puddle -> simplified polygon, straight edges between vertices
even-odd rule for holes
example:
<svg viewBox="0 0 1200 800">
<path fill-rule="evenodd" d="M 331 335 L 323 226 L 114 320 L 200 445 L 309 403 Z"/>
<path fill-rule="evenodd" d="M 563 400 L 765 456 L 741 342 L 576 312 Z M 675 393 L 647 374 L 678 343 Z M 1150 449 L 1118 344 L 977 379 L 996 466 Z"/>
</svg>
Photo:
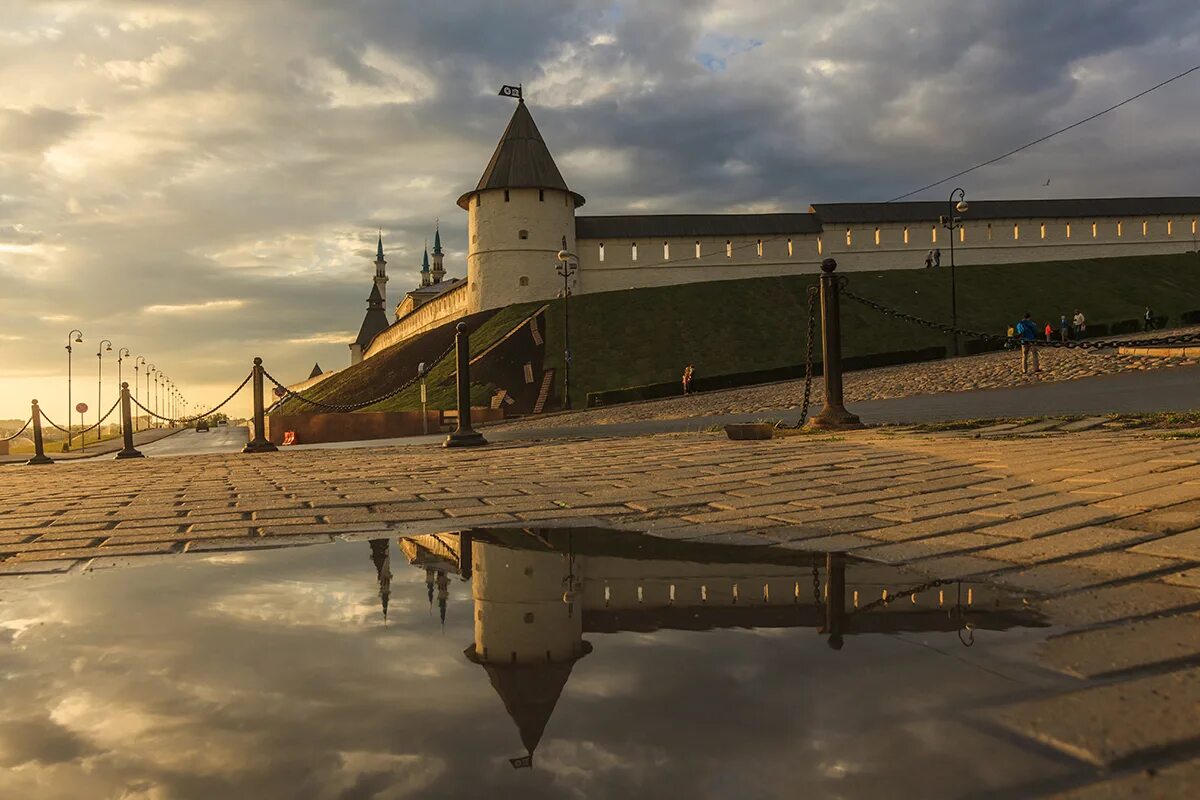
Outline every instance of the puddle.
<svg viewBox="0 0 1200 800">
<path fill-rule="evenodd" d="M 1062 684 L 1030 662 L 1031 647 L 1046 636 L 1045 622 L 1017 597 L 977 583 L 930 585 L 916 573 L 832 555 L 663 541 L 626 533 L 579 530 L 485 531 L 162 559 L 123 569 L 0 581 L 0 767 L 0 797 L 242 798 L 556 797 L 877 797 L 881 794 L 1022 796 L 1026 787 L 1063 777 L 1071 765 L 1010 739 L 982 721 L 980 709 Z"/>
</svg>

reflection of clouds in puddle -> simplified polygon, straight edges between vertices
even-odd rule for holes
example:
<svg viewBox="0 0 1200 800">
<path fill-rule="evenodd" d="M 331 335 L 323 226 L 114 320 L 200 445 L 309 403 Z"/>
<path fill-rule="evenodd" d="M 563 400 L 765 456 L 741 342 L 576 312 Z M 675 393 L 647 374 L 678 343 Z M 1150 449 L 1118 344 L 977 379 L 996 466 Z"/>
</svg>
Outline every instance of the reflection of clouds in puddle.
<svg viewBox="0 0 1200 800">
<path fill-rule="evenodd" d="M 372 785 L 387 787 L 368 795 L 374 800 L 398 800 L 410 797 L 431 787 L 446 770 L 447 766 L 444 760 L 416 754 L 397 754 L 382 752 L 351 751 L 339 753 L 340 759 L 339 769 L 331 776 L 328 789 L 339 797 L 358 796 L 367 796 L 362 790 Z"/>
</svg>

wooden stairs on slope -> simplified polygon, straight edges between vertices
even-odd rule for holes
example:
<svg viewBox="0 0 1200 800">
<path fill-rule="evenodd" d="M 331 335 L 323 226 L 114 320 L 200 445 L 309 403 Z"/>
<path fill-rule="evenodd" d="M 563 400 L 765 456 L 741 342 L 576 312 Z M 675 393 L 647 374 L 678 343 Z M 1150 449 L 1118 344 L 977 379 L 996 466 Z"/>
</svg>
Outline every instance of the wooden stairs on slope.
<svg viewBox="0 0 1200 800">
<path fill-rule="evenodd" d="M 545 371 L 537 400 L 533 409 L 533 414 L 538 414 L 542 413 L 547 402 L 554 385 L 555 370 L 552 368 Z"/>
</svg>

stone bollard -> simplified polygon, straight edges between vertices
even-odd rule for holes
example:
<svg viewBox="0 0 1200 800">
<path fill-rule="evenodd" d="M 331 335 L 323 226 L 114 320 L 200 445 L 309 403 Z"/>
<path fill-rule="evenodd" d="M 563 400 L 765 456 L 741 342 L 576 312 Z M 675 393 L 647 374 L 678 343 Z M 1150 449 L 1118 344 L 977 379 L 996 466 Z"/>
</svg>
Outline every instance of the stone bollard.
<svg viewBox="0 0 1200 800">
<path fill-rule="evenodd" d="M 32 417 L 33 435 L 35 454 L 25 463 L 28 465 L 40 465 L 53 463 L 53 460 L 45 454 L 41 413 L 38 402 L 35 398 L 31 403 L 32 409 Z"/>
<path fill-rule="evenodd" d="M 825 401 L 822 411 L 806 423 L 806 428 L 822 430 L 863 428 L 861 419 L 844 408 L 840 340 L 840 321 L 838 280 L 835 274 L 837 263 L 833 258 L 827 258 L 821 264 L 820 289 L 824 395 Z"/>
<path fill-rule="evenodd" d="M 120 391 L 121 419 L 123 439 L 123 449 L 116 454 L 115 459 L 145 458 L 143 454 L 135 448 L 133 438 L 132 412 L 128 382 L 122 382 Z"/>
<path fill-rule="evenodd" d="M 261 357 L 255 357 L 254 361 L 252 382 L 253 390 L 253 436 L 243 449 L 243 453 L 273 452 L 278 448 L 265 437 L 264 373 Z"/>
<path fill-rule="evenodd" d="M 473 430 L 471 424 L 470 385 L 469 364 L 470 360 L 469 341 L 465 323 L 460 322 L 456 327 L 456 379 L 457 389 L 458 423 L 456 430 L 448 435 L 443 447 L 464 447 L 486 445 L 487 441 L 481 434 Z"/>
</svg>

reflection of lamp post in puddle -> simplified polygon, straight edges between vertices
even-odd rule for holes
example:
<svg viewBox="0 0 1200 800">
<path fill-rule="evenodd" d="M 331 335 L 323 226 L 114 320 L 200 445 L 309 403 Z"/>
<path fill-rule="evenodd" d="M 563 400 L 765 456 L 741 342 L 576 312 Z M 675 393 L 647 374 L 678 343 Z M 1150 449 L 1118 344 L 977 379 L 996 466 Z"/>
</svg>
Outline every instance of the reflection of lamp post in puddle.
<svg viewBox="0 0 1200 800">
<path fill-rule="evenodd" d="M 820 632 L 829 636 L 827 643 L 833 650 L 841 650 L 844 644 L 843 634 L 846 628 L 845 599 L 845 553 L 826 553 L 826 569 L 827 577 L 825 605 L 826 615 L 825 626 Z"/>
</svg>

